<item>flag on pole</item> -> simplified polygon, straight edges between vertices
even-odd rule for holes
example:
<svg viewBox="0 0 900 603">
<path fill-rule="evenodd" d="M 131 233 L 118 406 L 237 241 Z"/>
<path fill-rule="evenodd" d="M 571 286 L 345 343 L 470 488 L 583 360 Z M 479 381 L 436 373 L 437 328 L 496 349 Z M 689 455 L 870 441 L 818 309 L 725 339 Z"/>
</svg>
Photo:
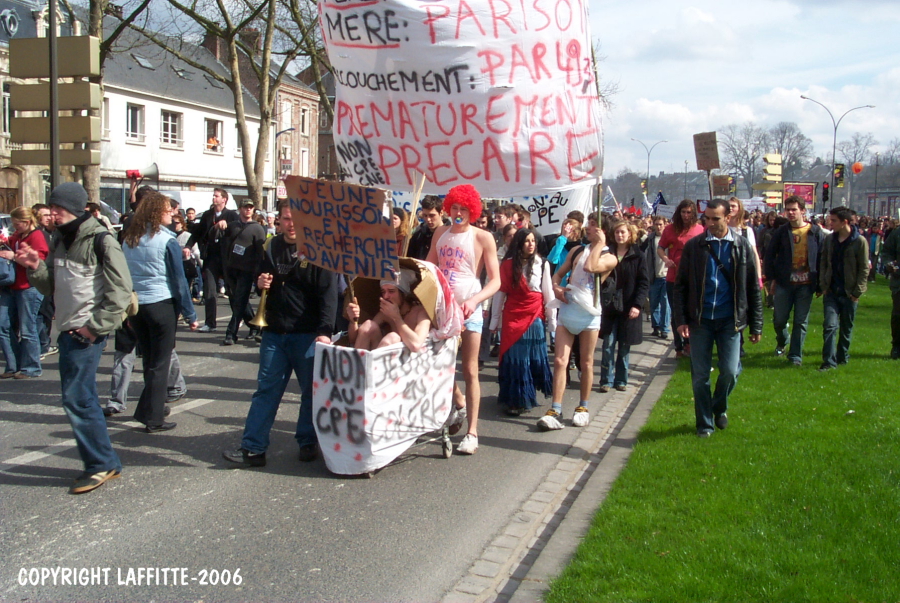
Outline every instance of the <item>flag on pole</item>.
<svg viewBox="0 0 900 603">
<path fill-rule="evenodd" d="M 658 206 L 661 204 L 664 205 L 668 205 L 661 191 L 659 191 L 655 200 L 653 203 L 652 208 L 653 213 L 655 214 Z"/>
<path fill-rule="evenodd" d="M 608 184 L 606 194 L 603 199 L 602 204 L 601 210 L 606 209 L 620 210 L 619 204 L 615 197 L 613 192 Z"/>
</svg>

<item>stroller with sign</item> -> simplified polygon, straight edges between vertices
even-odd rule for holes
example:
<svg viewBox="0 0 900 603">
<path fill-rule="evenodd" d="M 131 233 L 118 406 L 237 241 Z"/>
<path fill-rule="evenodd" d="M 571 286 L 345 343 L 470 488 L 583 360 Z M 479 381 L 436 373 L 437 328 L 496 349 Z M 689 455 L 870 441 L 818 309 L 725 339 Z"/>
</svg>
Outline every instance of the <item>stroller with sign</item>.
<svg viewBox="0 0 900 603">
<path fill-rule="evenodd" d="M 461 314 L 445 279 L 433 264 L 408 258 L 400 258 L 400 267 L 412 270 L 419 277 L 412 290 L 428 314 L 432 326 L 423 348 L 414 352 L 401 342 L 370 351 L 349 347 L 345 336 L 332 344 L 316 343 L 313 388 L 314 423 L 327 469 L 334 473 L 344 475 L 371 475 L 395 460 L 424 436 L 438 431 L 445 458 L 452 455 L 452 446 L 445 424 L 451 411 L 458 336 L 462 325 Z M 356 277 L 351 287 L 359 303 L 361 320 L 375 316 L 379 310 L 380 282 L 376 279 Z"/>
</svg>

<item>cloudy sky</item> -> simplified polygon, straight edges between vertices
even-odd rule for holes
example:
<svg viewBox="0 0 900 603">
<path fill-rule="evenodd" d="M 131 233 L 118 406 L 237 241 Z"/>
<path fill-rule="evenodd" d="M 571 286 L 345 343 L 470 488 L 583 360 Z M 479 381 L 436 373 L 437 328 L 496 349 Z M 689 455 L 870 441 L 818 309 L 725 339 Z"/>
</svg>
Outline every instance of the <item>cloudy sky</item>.
<svg viewBox="0 0 900 603">
<path fill-rule="evenodd" d="M 896 0 L 636 0 L 589 0 L 593 33 L 607 59 L 600 65 L 601 78 L 616 82 L 619 88 L 605 123 L 605 177 L 612 178 L 624 166 L 639 172 L 646 171 L 647 153 L 632 137 L 650 145 L 660 140 L 669 140 L 652 150 L 650 172 L 683 172 L 685 159 L 692 171 L 695 167 L 692 134 L 750 120 L 767 127 L 781 121 L 794 121 L 813 142 L 817 156 L 831 155 L 833 124 L 823 108 L 800 98 L 801 93 L 824 103 L 837 118 L 849 108 L 869 104 L 877 108 L 856 110 L 843 119 L 838 130 L 838 142 L 849 138 L 853 132 L 873 133 L 883 149 L 891 139 L 900 137 L 900 53 L 897 34 L 900 29 L 900 3 Z"/>
</svg>

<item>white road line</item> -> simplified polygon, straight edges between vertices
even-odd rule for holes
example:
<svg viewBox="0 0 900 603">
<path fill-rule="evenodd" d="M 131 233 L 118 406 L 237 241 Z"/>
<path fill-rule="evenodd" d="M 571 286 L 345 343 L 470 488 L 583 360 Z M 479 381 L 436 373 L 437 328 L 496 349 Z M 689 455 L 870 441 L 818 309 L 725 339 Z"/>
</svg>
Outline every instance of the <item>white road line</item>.
<svg viewBox="0 0 900 603">
<path fill-rule="evenodd" d="M 46 447 L 40 450 L 29 452 L 5 461 L 0 462 L 0 471 L 6 471 L 13 467 L 28 465 L 50 456 L 56 455 L 75 447 L 77 442 L 73 439 L 69 439 Z M 213 399 L 197 399 L 192 401 L 179 404 L 172 409 L 171 416 L 217 401 Z M 120 429 L 110 429 L 111 435 L 121 432 L 128 428 L 140 427 L 142 424 L 136 421 L 114 424 Z"/>
</svg>

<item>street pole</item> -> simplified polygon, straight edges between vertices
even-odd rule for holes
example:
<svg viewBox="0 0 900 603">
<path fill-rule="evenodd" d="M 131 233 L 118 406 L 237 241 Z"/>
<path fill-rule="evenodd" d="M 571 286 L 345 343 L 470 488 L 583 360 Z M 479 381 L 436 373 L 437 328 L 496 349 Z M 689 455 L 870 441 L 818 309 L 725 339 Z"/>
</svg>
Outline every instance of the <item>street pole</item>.
<svg viewBox="0 0 900 603">
<path fill-rule="evenodd" d="M 50 177 L 51 191 L 57 187 L 59 183 L 60 168 L 58 90 L 58 81 L 57 30 L 58 17 L 57 12 L 57 1 L 48 3 L 48 17 L 49 69 L 50 73 L 49 82 L 50 95 L 49 104 L 50 136 Z"/>
<path fill-rule="evenodd" d="M 879 157 L 880 153 L 876 151 L 875 156 L 876 160 L 875 164 L 874 187 L 874 201 L 872 211 L 873 214 L 877 212 L 878 202 L 878 193 L 877 189 L 878 177 Z"/>
<path fill-rule="evenodd" d="M 646 191 L 649 195 L 650 185 L 650 157 L 653 149 L 659 144 L 669 142 L 666 140 L 661 140 L 655 143 L 650 147 L 648 148 L 646 144 L 639 140 L 631 137 L 631 140 L 637 142 L 642 145 L 647 153 L 647 174 Z"/>
<path fill-rule="evenodd" d="M 832 158 L 831 181 L 831 193 L 829 209 L 833 208 L 834 200 L 834 196 L 836 195 L 835 184 L 836 145 L 837 131 L 842 119 L 851 112 L 859 109 L 868 108 L 875 108 L 875 105 L 865 105 L 852 108 L 843 113 L 840 118 L 835 121 L 834 115 L 823 103 L 801 94 L 801 99 L 808 100 L 813 102 L 823 107 L 829 115 L 833 124 L 833 149 Z"/>
</svg>

